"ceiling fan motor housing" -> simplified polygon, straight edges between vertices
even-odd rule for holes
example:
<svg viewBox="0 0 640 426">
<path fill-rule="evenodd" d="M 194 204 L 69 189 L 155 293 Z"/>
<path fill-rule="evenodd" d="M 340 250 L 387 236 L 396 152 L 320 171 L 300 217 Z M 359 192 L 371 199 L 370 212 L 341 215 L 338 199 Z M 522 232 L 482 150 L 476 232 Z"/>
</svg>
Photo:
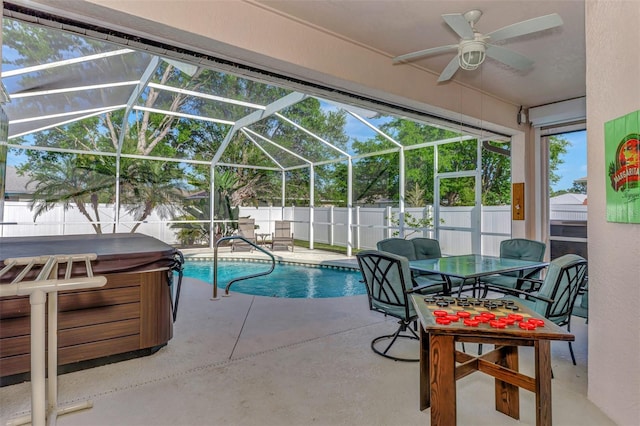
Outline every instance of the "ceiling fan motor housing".
<svg viewBox="0 0 640 426">
<path fill-rule="evenodd" d="M 458 55 L 459 59 L 459 66 L 465 70 L 475 70 L 482 64 L 486 56 L 485 52 L 486 48 L 484 41 L 475 39 L 477 40 L 465 40 L 460 43 Z"/>
</svg>

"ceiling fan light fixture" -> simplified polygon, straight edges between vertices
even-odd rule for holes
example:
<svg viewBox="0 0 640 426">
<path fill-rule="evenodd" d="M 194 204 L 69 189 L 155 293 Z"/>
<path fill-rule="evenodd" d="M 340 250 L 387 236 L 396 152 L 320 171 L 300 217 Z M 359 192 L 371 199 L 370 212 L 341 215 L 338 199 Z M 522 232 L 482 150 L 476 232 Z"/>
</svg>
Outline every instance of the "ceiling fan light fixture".
<svg viewBox="0 0 640 426">
<path fill-rule="evenodd" d="M 473 40 L 469 41 L 466 41 L 461 44 L 459 51 L 459 67 L 465 70 L 475 70 L 482 64 L 486 57 L 485 49 L 485 45 L 484 41 Z"/>
</svg>

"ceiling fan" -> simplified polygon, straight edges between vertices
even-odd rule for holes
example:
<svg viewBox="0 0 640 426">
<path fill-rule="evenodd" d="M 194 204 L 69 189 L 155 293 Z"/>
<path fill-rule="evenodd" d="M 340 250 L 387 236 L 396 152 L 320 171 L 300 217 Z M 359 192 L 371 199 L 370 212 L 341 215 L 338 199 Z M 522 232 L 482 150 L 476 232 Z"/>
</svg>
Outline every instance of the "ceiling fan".
<svg viewBox="0 0 640 426">
<path fill-rule="evenodd" d="M 479 33 L 475 28 L 476 23 L 482 15 L 481 10 L 471 10 L 463 14 L 459 13 L 441 15 L 444 20 L 460 37 L 459 43 L 417 51 L 398 56 L 393 59 L 394 64 L 406 62 L 426 56 L 456 50 L 458 55 L 451 60 L 439 77 L 438 82 L 446 81 L 453 77 L 458 68 L 469 70 L 474 70 L 480 66 L 487 56 L 518 70 L 526 70 L 532 67 L 534 61 L 518 53 L 492 43 L 557 27 L 563 24 L 561 17 L 556 13 L 538 17 L 510 25 L 486 34 Z"/>
</svg>

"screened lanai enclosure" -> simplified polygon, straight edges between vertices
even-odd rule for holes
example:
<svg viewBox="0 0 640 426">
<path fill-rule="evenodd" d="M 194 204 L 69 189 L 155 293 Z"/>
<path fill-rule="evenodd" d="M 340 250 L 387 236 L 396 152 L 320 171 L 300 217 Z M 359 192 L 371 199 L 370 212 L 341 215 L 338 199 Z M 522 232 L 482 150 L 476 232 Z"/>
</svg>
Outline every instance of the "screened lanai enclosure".
<svg viewBox="0 0 640 426">
<path fill-rule="evenodd" d="M 4 195 L 0 208 L 1 236 L 128 232 L 143 232 L 175 245 L 212 247 L 216 238 L 234 233 L 238 217 L 255 217 L 259 233 L 272 233 L 274 220 L 292 220 L 296 240 L 345 246 L 348 250 L 375 247 L 375 241 L 386 237 L 428 235 L 440 239 L 444 253 L 496 253 L 499 241 L 510 237 L 511 166 L 508 138 L 469 125 L 374 103 L 299 81 L 291 82 L 213 58 L 80 27 L 30 22 L 11 10 L 3 20 L 2 54 L 3 114 L 0 173 Z"/>
</svg>

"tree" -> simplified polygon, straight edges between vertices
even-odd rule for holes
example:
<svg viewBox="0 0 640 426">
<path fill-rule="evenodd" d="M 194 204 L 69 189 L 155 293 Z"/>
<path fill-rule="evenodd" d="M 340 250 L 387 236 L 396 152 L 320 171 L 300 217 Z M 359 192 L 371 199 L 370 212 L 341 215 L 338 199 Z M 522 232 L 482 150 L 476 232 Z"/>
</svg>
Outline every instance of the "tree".
<svg viewBox="0 0 640 426">
<path fill-rule="evenodd" d="M 587 182 L 583 181 L 574 181 L 572 186 L 569 191 L 573 193 L 586 194 L 587 194 Z"/>
<path fill-rule="evenodd" d="M 397 202 L 398 180 L 398 154 L 388 154 L 382 157 L 368 158 L 361 161 L 362 166 L 358 168 L 358 178 L 366 176 L 358 187 L 359 191 L 355 196 L 362 202 L 372 202 L 378 199 L 389 198 Z M 505 204 L 510 201 L 510 157 L 491 151 L 483 150 L 481 187 L 483 203 L 490 205 Z M 430 146 L 419 149 L 405 151 L 405 164 L 406 188 L 416 185 L 423 190 L 421 204 L 413 197 L 412 202 L 422 206 L 433 202 L 435 148 Z M 458 137 L 456 133 L 420 123 L 397 119 L 389 122 L 381 129 L 407 147 L 421 143 Z M 476 169 L 477 157 L 477 140 L 464 140 L 438 146 L 438 172 L 468 171 Z M 440 183 L 441 202 L 445 205 L 472 205 L 476 202 L 473 180 L 469 178 L 456 178 L 454 179 L 442 179 Z M 355 143 L 354 148 L 372 151 L 393 148 L 386 139 L 377 136 L 369 140 Z M 491 142 L 497 148 L 508 149 L 509 143 Z"/>
<path fill-rule="evenodd" d="M 176 117 L 153 114 L 145 110 L 138 116 L 132 127 L 120 110 L 37 133 L 32 137 L 36 146 L 52 147 L 94 152 L 70 156 L 49 151 L 27 150 L 28 161 L 19 167 L 21 173 L 30 173 L 37 189 L 33 204 L 35 218 L 58 202 L 63 202 L 66 208 L 70 207 L 69 200 L 73 200 L 80 212 L 91 221 L 96 233 L 102 233 L 97 204 L 115 201 L 117 167 L 116 159 L 112 156 L 99 155 L 99 153 L 117 152 L 120 144 L 120 134 L 124 133 L 121 150 L 122 154 L 133 154 L 141 156 L 156 155 L 164 157 L 174 157 L 177 151 L 163 141 L 172 130 Z M 120 166 L 120 196 L 122 209 L 133 215 L 137 224 L 133 226 L 131 232 L 135 232 L 140 224 L 155 210 L 163 218 L 167 218 L 179 212 L 184 194 L 179 178 L 181 174 L 178 163 L 122 156 Z M 159 90 L 150 89 L 143 104 L 149 108 L 158 107 L 158 103 L 169 103 L 168 108 L 177 109 L 184 101 L 184 95 L 177 94 L 170 99 L 160 99 Z M 157 76 L 163 84 L 173 75 L 181 72 L 168 64 L 157 69 Z M 65 186 L 60 183 L 61 175 L 71 179 Z M 83 173 L 85 177 L 77 179 L 79 173 Z"/>
<path fill-rule="evenodd" d="M 425 195 L 425 191 L 421 188 L 417 182 L 414 182 L 414 186 L 405 192 L 406 202 L 409 207 L 420 207 L 424 206 Z"/>
<path fill-rule="evenodd" d="M 549 180 L 550 188 L 561 180 L 561 176 L 557 172 L 559 168 L 565 162 L 561 157 L 567 153 L 567 149 L 572 143 L 559 135 L 549 137 Z"/>
<path fill-rule="evenodd" d="M 61 204 L 66 211 L 75 204 L 81 213 L 90 223 L 97 234 L 102 234 L 102 228 L 100 224 L 99 204 L 104 195 L 108 193 L 108 189 L 113 187 L 113 176 L 100 175 L 90 169 L 76 166 L 76 159 L 71 155 L 52 155 L 58 157 L 57 161 L 49 163 L 46 168 L 28 168 L 31 178 L 29 183 L 35 183 L 34 200 L 31 207 L 34 212 L 34 221 L 42 214 Z"/>
<path fill-rule="evenodd" d="M 405 240 L 410 236 L 421 231 L 426 228 L 431 228 L 433 225 L 433 219 L 431 216 L 415 217 L 409 212 L 404 212 L 404 224 L 405 228 L 410 229 L 410 232 L 404 235 Z M 398 216 L 394 212 L 389 219 L 390 223 L 395 226 L 399 226 L 400 220 Z M 397 236 L 401 233 L 398 231 L 394 231 L 392 235 Z M 442 224 L 444 222 L 441 220 Z"/>
<path fill-rule="evenodd" d="M 203 245 L 209 243 L 209 223 L 211 202 L 208 179 L 202 182 L 204 189 L 186 198 L 184 207 L 185 215 L 175 218 L 180 222 L 170 225 L 174 229 L 179 229 L 178 237 L 183 245 Z M 215 239 L 230 235 L 237 227 L 236 223 L 239 213 L 239 207 L 232 205 L 231 197 L 237 184 L 236 176 L 230 171 L 216 172 L 214 180 L 215 184 L 214 199 L 214 220 L 220 221 L 215 225 Z"/>
<path fill-rule="evenodd" d="M 354 184 L 354 199 L 361 203 L 372 203 L 382 200 L 391 200 L 398 203 L 399 173 L 399 156 L 397 152 L 361 158 L 356 164 L 357 168 L 355 173 L 357 180 Z M 455 136 L 454 132 L 428 125 L 403 119 L 395 118 L 381 125 L 380 129 L 392 138 L 406 146 L 410 146 L 443 139 Z M 424 197 L 424 205 L 431 201 L 433 192 L 433 172 L 434 155 L 433 146 L 414 150 L 407 150 L 405 154 L 406 174 L 406 187 L 416 184 L 425 190 Z M 357 154 L 396 149 L 395 145 L 380 135 L 376 135 L 368 140 L 354 140 L 353 147 Z"/>
<path fill-rule="evenodd" d="M 509 204 L 511 199 L 511 159 L 509 155 L 505 155 L 497 151 L 483 149 L 482 154 L 482 173 L 481 178 L 482 204 L 486 206 L 491 205 L 502 205 Z M 504 142 L 489 142 L 490 146 L 509 152 L 510 147 L 510 143 Z"/>
<path fill-rule="evenodd" d="M 127 213 L 132 215 L 136 224 L 132 227 L 131 232 L 135 232 L 141 223 L 154 212 L 162 219 L 171 219 L 182 211 L 182 203 L 184 199 L 184 189 L 179 178 L 179 171 L 172 163 L 155 161 L 136 161 L 122 167 L 121 182 L 121 194 L 123 194 L 121 201 Z"/>
<path fill-rule="evenodd" d="M 281 111 L 283 116 L 312 132 L 319 137 L 345 150 L 347 139 L 344 131 L 345 121 L 345 112 L 324 111 L 316 98 L 309 98 Z M 271 116 L 251 126 L 251 130 L 291 151 L 295 152 L 311 161 L 319 161 L 337 157 L 336 152 L 327 147 L 308 134 L 276 116 Z M 251 140 L 239 131 L 233 138 L 221 157 L 222 163 L 270 167 L 276 166 L 269 156 L 274 157 L 284 168 L 304 164 L 302 160 L 255 137 Z M 281 173 L 254 168 L 225 166 L 225 170 L 234 174 L 237 182 L 231 197 L 233 205 L 246 205 L 273 202 L 274 188 L 281 188 Z M 213 157 L 226 133 L 219 132 L 219 125 L 208 123 L 197 123 L 193 129 L 186 129 L 197 158 L 208 159 Z M 294 205 L 308 205 L 310 174 L 306 167 L 286 172 L 286 196 Z M 328 188 L 334 188 L 332 175 L 336 170 L 342 173 L 342 165 L 316 169 L 316 202 L 321 202 Z M 242 95 L 252 99 L 254 88 L 267 98 L 275 99 L 286 94 L 282 89 L 273 87 L 267 90 L 263 84 L 248 83 L 243 86 L 245 91 Z"/>
</svg>

